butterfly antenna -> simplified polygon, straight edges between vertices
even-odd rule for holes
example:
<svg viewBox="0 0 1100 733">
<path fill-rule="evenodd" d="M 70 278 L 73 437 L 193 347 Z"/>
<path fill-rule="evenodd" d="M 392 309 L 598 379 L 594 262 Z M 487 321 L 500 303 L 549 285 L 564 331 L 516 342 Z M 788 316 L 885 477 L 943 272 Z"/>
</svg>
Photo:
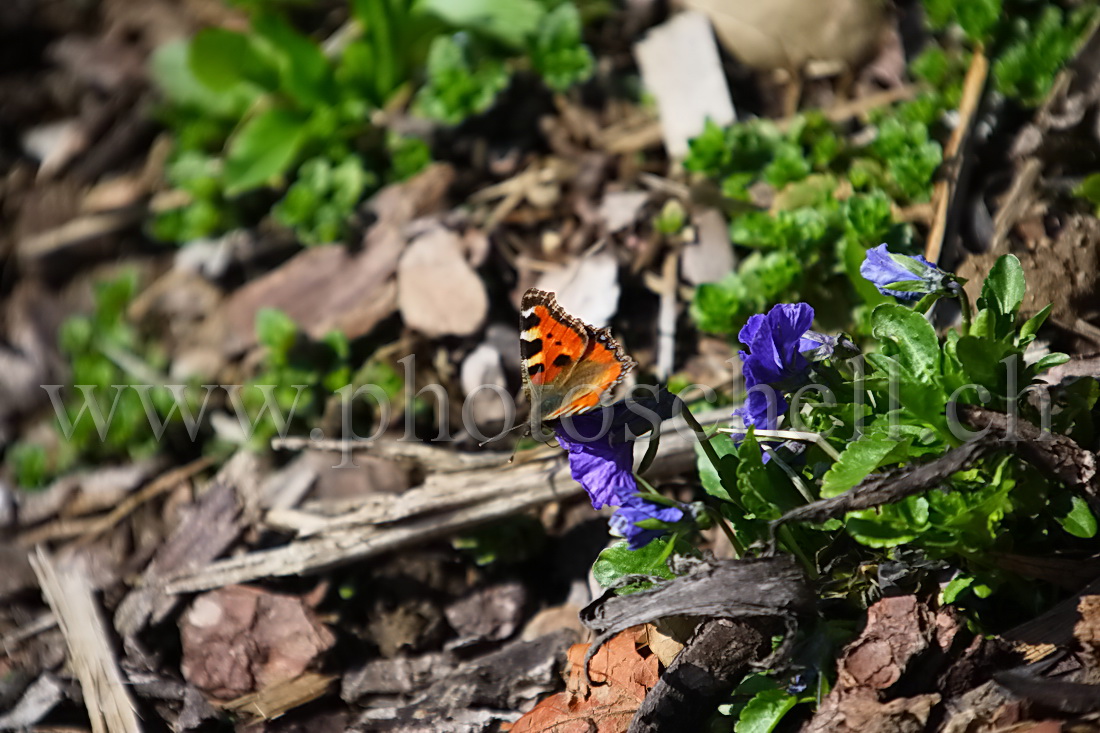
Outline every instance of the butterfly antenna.
<svg viewBox="0 0 1100 733">
<path fill-rule="evenodd" d="M 524 424 L 520 424 L 496 436 L 489 440 L 480 442 L 478 444 L 479 448 L 490 444 L 521 428 L 526 427 Z M 514 456 L 515 450 L 513 450 L 513 458 Z"/>
</svg>

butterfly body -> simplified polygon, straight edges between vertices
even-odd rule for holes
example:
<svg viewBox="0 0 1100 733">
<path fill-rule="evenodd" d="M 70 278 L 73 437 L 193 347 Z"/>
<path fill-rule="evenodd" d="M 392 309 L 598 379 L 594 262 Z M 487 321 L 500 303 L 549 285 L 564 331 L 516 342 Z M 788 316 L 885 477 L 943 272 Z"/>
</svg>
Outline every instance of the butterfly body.
<svg viewBox="0 0 1100 733">
<path fill-rule="evenodd" d="M 602 396 L 620 382 L 635 365 L 606 328 L 598 329 L 567 313 L 557 302 L 553 293 L 530 288 L 521 299 L 521 358 L 523 382 L 531 405 L 530 431 L 537 435 L 542 422 L 584 413 L 598 406 Z"/>
</svg>

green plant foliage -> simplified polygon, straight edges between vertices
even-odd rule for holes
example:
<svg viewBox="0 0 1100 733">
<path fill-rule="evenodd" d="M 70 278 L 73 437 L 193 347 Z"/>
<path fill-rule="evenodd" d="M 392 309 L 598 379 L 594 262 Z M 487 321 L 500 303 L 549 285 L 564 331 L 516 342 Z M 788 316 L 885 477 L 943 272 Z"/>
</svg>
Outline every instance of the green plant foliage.
<svg viewBox="0 0 1100 733">
<path fill-rule="evenodd" d="M 201 30 L 190 42 L 165 45 L 154 56 L 150 69 L 167 102 L 159 114 L 174 134 L 175 148 L 166 172 L 167 181 L 186 197 L 186 204 L 158 214 L 149 230 L 158 239 L 180 242 L 217 235 L 235 227 L 255 225 L 281 193 L 274 210 L 276 221 L 292 228 L 305 245 L 342 240 L 348 219 L 360 201 L 385 180 L 408 178 L 430 161 L 429 147 L 421 141 L 399 139 L 374 125 L 378 113 L 413 92 L 414 112 L 452 126 L 491 107 L 517 68 L 533 68 L 551 89 L 560 91 L 590 76 L 593 57 L 582 42 L 580 15 L 571 1 L 549 5 L 536 0 L 502 3 L 491 0 L 423 0 L 349 0 L 350 32 L 331 48 L 291 26 L 277 3 L 247 2 L 251 24 L 244 32 L 215 28 Z"/>
<path fill-rule="evenodd" d="M 257 450 L 264 450 L 275 435 L 307 434 L 323 415 L 328 400 L 339 390 L 352 384 L 351 350 L 347 337 L 340 331 L 331 331 L 318 340 L 310 339 L 290 317 L 281 310 L 260 309 L 256 318 L 257 341 L 266 348 L 262 366 L 257 375 L 243 385 L 239 394 L 239 404 L 231 404 L 235 411 L 242 408 L 251 427 L 251 434 L 247 436 L 248 445 Z"/>
<path fill-rule="evenodd" d="M 1075 195 L 1087 201 L 1094 206 L 1098 216 L 1100 216 L 1100 173 L 1093 173 L 1086 177 L 1074 190 Z"/>
<path fill-rule="evenodd" d="M 555 91 L 562 92 L 572 86 L 589 78 L 593 70 L 594 62 L 591 52 L 583 43 L 581 35 L 582 29 L 581 18 L 576 6 L 569 2 L 561 4 L 546 14 L 531 37 L 529 49 L 532 66 L 540 75 L 548 87 Z"/>
<path fill-rule="evenodd" d="M 735 733 L 771 733 L 784 717 L 799 701 L 798 697 L 780 689 L 771 689 L 758 692 L 742 709 L 734 729 Z"/>
<path fill-rule="evenodd" d="M 417 137 L 405 137 L 391 133 L 387 138 L 387 148 L 390 156 L 392 176 L 397 180 L 405 180 L 419 173 L 432 162 L 431 151 L 427 143 Z"/>
<path fill-rule="evenodd" d="M 1050 0 L 976 0 L 961 3 L 948 0 L 924 0 L 924 6 L 930 23 L 936 30 L 958 25 L 972 44 L 982 46 L 993 62 L 992 75 L 996 89 L 1008 97 L 1029 106 L 1038 105 L 1049 91 L 1056 75 L 1077 49 L 1085 31 L 1096 16 L 1098 7 L 1092 3 L 1083 3 L 1071 11 Z"/>
<path fill-rule="evenodd" d="M 854 621 L 880 592 L 874 585 L 875 569 L 889 562 L 919 586 L 930 571 L 936 579 L 953 570 L 940 596 L 943 603 L 956 604 L 980 629 L 983 617 L 973 608 L 987 599 L 1004 608 L 1040 608 L 1044 592 L 998 568 L 995 558 L 1004 552 L 1038 555 L 1077 546 L 1084 552 L 1098 531 L 1098 520 L 1079 487 L 1063 485 L 1056 477 L 1023 460 L 1012 442 L 981 455 L 925 492 L 832 518 L 820 525 L 793 522 L 777 527 L 772 523 L 797 507 L 850 492 L 872 474 L 899 471 L 937 459 L 977 435 L 956 417 L 958 405 L 977 405 L 1073 436 L 1094 436 L 1091 416 L 1100 388 L 1093 379 L 1052 394 L 1054 405 L 1028 399 L 1027 389 L 1044 370 L 1068 359 L 1063 353 L 1025 359 L 1025 352 L 1050 311 L 1049 307 L 1025 320 L 1019 313 L 1027 291 L 1023 269 L 1016 256 L 1003 256 L 990 270 L 973 305 L 967 300 L 961 279 L 906 256 L 884 263 L 880 251 L 867 260 L 867 276 L 879 287 L 904 286 L 887 264 L 920 279 L 921 286 L 897 291 L 928 293 L 911 305 L 881 301 L 871 312 L 865 353 L 840 348 L 840 341 L 822 351 L 801 348 L 802 361 L 782 361 L 785 345 L 806 337 L 817 343 L 834 343 L 821 333 L 786 333 L 793 321 L 763 316 L 753 329 L 771 329 L 771 341 L 754 338 L 747 364 L 762 370 L 775 362 L 786 376 L 775 385 L 781 398 L 776 421 L 783 434 L 751 425 L 735 436 L 719 433 L 696 447 L 699 484 L 710 505 L 708 515 L 724 521 L 735 553 L 754 556 L 772 544 L 796 557 L 825 596 L 849 607 Z M 829 623 L 800 633 L 794 641 L 796 664 L 806 674 L 750 675 L 720 710 L 711 730 L 771 731 L 799 704 L 819 701 L 829 688 L 834 655 L 843 643 L 833 606 Z M 604 550 L 592 571 L 602 585 L 620 587 L 628 575 L 658 583 L 668 576 L 667 556 L 687 553 L 676 534 L 632 550 L 623 542 Z M 925 314 L 938 297 L 956 298 L 964 312 L 960 327 L 938 334 Z M 886 215 L 874 201 L 865 201 L 849 219 L 877 223 Z M 802 304 L 778 310 L 786 319 L 806 310 Z M 791 437 L 799 437 L 800 450 L 780 444 Z M 638 578 L 629 578 L 628 592 L 645 586 Z M 759 344 L 771 344 L 775 352 L 755 353 Z"/>
<path fill-rule="evenodd" d="M 294 228 L 299 240 L 308 245 L 337 242 L 344 233 L 344 223 L 361 199 L 364 192 L 376 183 L 374 174 L 366 169 L 358 156 L 350 155 L 334 167 L 328 158 L 318 157 L 304 162 L 298 172 L 298 178 L 272 210 L 275 220 L 286 226 Z"/>
<path fill-rule="evenodd" d="M 599 584 L 605 587 L 610 587 L 625 577 L 634 575 L 670 579 L 674 577 L 667 567 L 666 561 L 673 548 L 669 543 L 679 543 L 683 552 L 691 552 L 690 546 L 680 540 L 657 539 L 638 550 L 630 550 L 626 541 L 619 541 L 602 551 L 593 566 L 593 575 Z M 627 587 L 627 590 L 638 590 L 646 586 L 635 583 Z"/>
<path fill-rule="evenodd" d="M 957 107 L 970 58 L 968 50 L 947 44 L 930 46 L 911 64 L 911 75 L 928 86 L 916 99 L 875 111 L 857 144 L 816 113 L 800 117 L 784 131 L 769 121 L 751 120 L 723 128 L 710 123 L 691 144 L 684 168 L 716 182 L 731 205 L 730 231 L 734 246 L 755 250 L 741 257 L 737 271 L 718 282 L 697 286 L 691 313 L 700 330 L 734 335 L 748 317 L 773 302 L 803 300 L 815 305 L 819 313 L 840 314 L 835 323 L 846 325 L 854 307 L 856 335 L 867 335 L 869 312 L 883 298 L 857 276 L 866 249 L 886 241 L 896 250 L 913 250 L 913 228 L 895 219 L 894 211 L 929 200 L 942 156 L 941 144 L 931 133 L 947 134 L 939 123 L 945 111 Z M 994 83 L 1001 92 L 1023 104 L 1037 104 L 1077 45 L 1097 9 L 1085 5 L 1069 14 L 1046 0 L 978 0 L 966 3 L 925 0 L 928 22 L 936 30 L 958 25 L 972 44 L 982 44 L 992 60 Z M 753 208 L 750 192 L 764 190 L 773 197 L 766 211 Z M 1080 196 L 1090 197 L 1088 181 L 1080 189 Z"/>
<path fill-rule="evenodd" d="M 28 443 L 18 444 L 9 451 L 7 459 L 20 486 L 33 489 L 75 466 L 147 457 L 158 449 L 159 440 L 154 430 L 154 422 L 172 431 L 180 426 L 180 411 L 173 395 L 164 388 L 136 390 L 132 386 L 148 385 L 166 364 L 165 357 L 152 342 L 142 337 L 126 319 L 126 310 L 135 294 L 138 282 L 136 272 L 126 271 L 115 278 L 97 283 L 94 288 L 94 307 L 91 314 L 74 316 L 63 322 L 59 332 L 59 346 L 71 365 L 70 381 L 61 391 L 63 418 L 53 420 L 56 436 L 49 446 Z"/>
<path fill-rule="evenodd" d="M 433 41 L 427 61 L 427 81 L 417 94 L 413 108 L 420 114 L 451 124 L 458 124 L 468 117 L 486 111 L 508 83 L 509 75 L 503 64 L 495 58 L 485 57 L 475 60 L 467 35 L 439 36 Z"/>
<path fill-rule="evenodd" d="M 867 248 L 885 241 L 905 246 L 911 239 L 910 227 L 894 222 L 892 207 L 922 200 L 930 193 L 933 172 L 940 161 L 939 145 L 927 139 L 926 126 L 891 118 L 883 121 L 873 142 L 859 148 L 850 144 L 819 114 L 804 115 L 783 133 L 772 122 L 756 120 L 722 128 L 709 123 L 702 134 L 691 141 L 684 167 L 718 181 L 726 197 L 747 203 L 749 188 L 765 184 L 777 193 L 770 211 L 748 210 L 734 215 L 729 226 L 734 244 L 754 251 L 742 258 L 737 271 L 718 282 L 697 287 L 691 313 L 701 331 L 734 334 L 749 316 L 775 301 L 800 299 L 822 303 L 815 294 L 829 298 L 829 311 L 847 312 L 860 296 L 872 304 L 880 299 L 864 287 L 852 294 L 847 277 L 855 274 Z M 845 192 L 840 181 L 847 176 L 855 193 Z"/>
</svg>

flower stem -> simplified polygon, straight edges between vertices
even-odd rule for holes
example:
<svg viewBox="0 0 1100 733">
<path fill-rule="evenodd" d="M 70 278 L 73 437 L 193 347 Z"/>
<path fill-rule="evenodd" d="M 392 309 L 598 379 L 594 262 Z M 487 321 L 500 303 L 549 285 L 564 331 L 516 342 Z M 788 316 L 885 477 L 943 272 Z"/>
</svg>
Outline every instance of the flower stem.
<svg viewBox="0 0 1100 733">
<path fill-rule="evenodd" d="M 661 496 L 660 492 L 655 489 L 651 484 L 640 476 L 635 474 L 634 478 L 643 488 L 643 493 L 646 493 L 654 495 Z"/>
<path fill-rule="evenodd" d="M 734 554 L 734 559 L 741 559 L 745 554 L 745 549 L 737 538 L 726 520 L 717 509 L 707 506 L 706 510 L 708 514 L 715 523 L 722 531 L 730 543 Z"/>
<path fill-rule="evenodd" d="M 778 529 L 779 539 L 783 546 L 800 560 L 805 568 L 808 577 L 812 580 L 816 579 L 818 575 L 816 567 L 811 558 L 805 554 L 798 542 L 792 529 L 789 525 L 783 524 Z"/>
<path fill-rule="evenodd" d="M 692 429 L 700 442 L 702 449 L 713 466 L 717 475 L 721 477 L 720 459 L 710 441 L 710 437 L 682 400 L 678 400 L 681 407 L 681 413 L 687 423 Z M 718 525 L 726 536 L 731 545 L 736 559 L 744 556 L 745 550 L 720 512 L 710 507 L 706 507 L 708 512 Z"/>
<path fill-rule="evenodd" d="M 971 302 L 963 287 L 959 286 L 956 291 L 956 296 L 959 300 L 961 313 L 961 336 L 965 336 L 969 335 L 971 324 Z"/>
<path fill-rule="evenodd" d="M 681 413 L 687 424 L 691 427 L 699 441 L 704 452 L 714 467 L 716 471 L 720 471 L 720 459 L 710 442 L 710 437 L 682 400 L 677 400 L 681 406 Z"/>
</svg>

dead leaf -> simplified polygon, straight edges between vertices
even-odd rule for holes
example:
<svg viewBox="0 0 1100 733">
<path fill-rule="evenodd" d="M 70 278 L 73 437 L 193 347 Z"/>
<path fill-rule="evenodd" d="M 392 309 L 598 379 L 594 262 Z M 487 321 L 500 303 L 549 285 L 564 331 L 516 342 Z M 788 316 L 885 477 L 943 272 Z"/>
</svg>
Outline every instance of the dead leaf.
<svg viewBox="0 0 1100 733">
<path fill-rule="evenodd" d="M 1100 595 L 1087 595 L 1080 598 L 1078 605 L 1078 611 L 1080 618 L 1074 629 L 1074 636 L 1083 648 L 1086 655 L 1095 663 L 1100 657 Z"/>
<path fill-rule="evenodd" d="M 475 333 L 481 326 L 488 311 L 488 298 L 483 282 L 463 256 L 464 245 L 462 240 L 455 232 L 442 226 L 436 226 L 407 245 L 397 267 L 397 303 L 406 325 L 430 337 L 453 335 L 465 336 Z"/>
<path fill-rule="evenodd" d="M 313 247 L 305 250 L 265 276 L 253 280 L 232 294 L 208 319 L 207 326 L 213 333 L 204 336 L 221 342 L 226 354 L 236 354 L 256 345 L 255 316 L 261 308 L 270 307 L 282 309 L 315 339 L 336 328 L 353 339 L 368 333 L 376 324 L 393 313 L 397 306 L 397 288 L 392 279 L 406 243 L 404 229 L 415 218 L 438 210 L 454 176 L 451 166 L 437 163 L 410 180 L 384 188 L 367 204 L 379 219 L 367 234 L 361 252 L 353 253 L 341 245 Z"/>
<path fill-rule="evenodd" d="M 335 638 L 301 599 L 246 586 L 230 586 L 197 596 L 180 622 L 182 653 L 181 669 L 185 679 L 214 698 L 232 699 L 302 674 L 316 657 L 334 644 Z"/>
<path fill-rule="evenodd" d="M 875 51 L 885 24 L 886 3 L 879 0 L 779 0 L 763 4 L 755 0 L 685 0 L 685 6 L 706 14 L 714 25 L 716 33 L 728 50 L 746 64 L 757 69 L 799 71 L 810 61 L 838 62 L 846 66 L 853 66 L 865 60 Z"/>
<path fill-rule="evenodd" d="M 633 225 L 638 219 L 644 206 L 648 201 L 650 195 L 648 191 L 613 191 L 605 194 L 598 209 L 598 215 L 602 220 L 608 233 L 615 233 Z"/>
<path fill-rule="evenodd" d="M 513 733 L 536 733 L 543 731 L 558 733 L 622 733 L 627 730 L 634 715 L 648 691 L 658 680 L 658 660 L 656 656 L 643 657 L 635 648 L 635 630 L 627 630 L 606 643 L 591 660 L 590 673 L 595 685 L 590 686 L 585 682 L 584 661 L 589 645 L 573 645 L 568 652 L 568 677 L 565 691 L 545 699 L 508 729 Z"/>
<path fill-rule="evenodd" d="M 661 630 L 653 624 L 646 624 L 637 641 L 646 645 L 658 658 L 663 666 L 667 668 L 683 648 L 684 644 Z"/>
<path fill-rule="evenodd" d="M 578 616 L 581 607 L 567 603 L 561 605 L 545 608 L 534 615 L 526 624 L 521 634 L 521 639 L 525 641 L 533 640 L 551 632 L 564 629 L 573 632 L 577 641 L 584 639 L 585 630 Z"/>
<path fill-rule="evenodd" d="M 479 426 L 504 419 L 508 409 L 512 409 L 512 405 L 501 398 L 500 394 L 491 387 L 507 388 L 507 381 L 502 365 L 501 353 L 489 343 L 482 343 L 467 355 L 462 363 L 460 371 L 460 380 L 463 391 L 467 398 L 463 410 L 469 409 L 475 424 Z"/>
<path fill-rule="evenodd" d="M 78 119 L 65 119 L 36 126 L 26 131 L 21 140 L 24 153 L 40 161 L 39 178 L 49 178 L 87 148 L 88 138 Z"/>
<path fill-rule="evenodd" d="M 721 280 L 733 270 L 735 261 L 728 225 L 722 213 L 716 209 L 706 208 L 694 213 L 692 217 L 696 233 L 696 241 L 685 243 L 681 256 L 681 268 L 685 280 L 693 285 L 717 282 Z"/>
<path fill-rule="evenodd" d="M 617 310 L 620 292 L 618 264 L 613 254 L 603 249 L 573 260 L 567 267 L 545 273 L 538 281 L 537 288 L 556 293 L 559 304 L 569 313 L 597 328 L 605 327 Z"/>
</svg>

